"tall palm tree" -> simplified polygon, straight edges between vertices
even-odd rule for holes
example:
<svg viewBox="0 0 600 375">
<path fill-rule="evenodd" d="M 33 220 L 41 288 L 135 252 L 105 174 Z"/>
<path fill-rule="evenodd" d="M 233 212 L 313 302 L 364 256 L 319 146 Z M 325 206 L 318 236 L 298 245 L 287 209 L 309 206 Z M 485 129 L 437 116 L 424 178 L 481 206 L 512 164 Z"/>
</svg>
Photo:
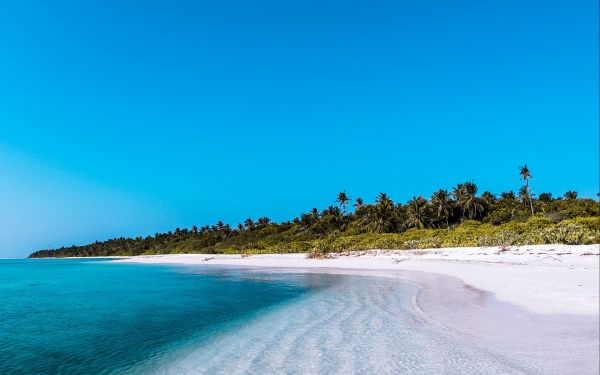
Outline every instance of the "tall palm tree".
<svg viewBox="0 0 600 375">
<path fill-rule="evenodd" d="M 367 206 L 365 206 L 362 198 L 358 197 L 355 201 L 354 207 L 355 209 L 354 214 L 356 218 L 358 218 L 363 219 L 367 210 Z"/>
<path fill-rule="evenodd" d="M 458 202 L 460 202 L 461 201 L 464 194 L 464 184 L 458 184 L 453 188 L 452 192 L 452 196 L 453 196 L 455 201 Z"/>
<path fill-rule="evenodd" d="M 348 202 L 352 199 L 344 192 L 346 191 L 341 191 L 343 192 L 338 193 L 336 200 L 339 204 L 343 212 L 345 213 Z"/>
<path fill-rule="evenodd" d="M 532 176 L 528 167 L 526 163 L 525 165 L 521 166 L 520 169 L 520 174 L 521 178 L 525 181 L 525 191 L 527 195 L 527 201 L 528 199 L 530 205 L 531 213 L 534 214 L 533 203 L 529 187 L 529 179 L 533 177 Z"/>
<path fill-rule="evenodd" d="M 380 193 L 376 200 L 376 204 L 371 206 L 367 206 L 368 209 L 367 214 L 369 223 L 368 225 L 373 232 L 383 233 L 392 232 L 395 226 L 394 207 L 393 201 L 384 193 Z"/>
<path fill-rule="evenodd" d="M 376 204 L 386 206 L 393 206 L 393 202 L 386 193 L 381 192 L 378 196 L 376 200 Z"/>
<path fill-rule="evenodd" d="M 463 210 L 463 217 L 466 213 L 469 219 L 475 219 L 480 216 L 484 212 L 484 208 L 481 202 L 481 199 L 477 197 L 477 186 L 472 182 L 467 182 L 462 185 L 462 190 L 460 199 L 459 203 Z"/>
<path fill-rule="evenodd" d="M 525 185 L 528 189 L 529 187 L 528 182 L 531 177 L 532 179 L 532 176 L 528 167 L 526 163 L 525 165 L 521 166 L 520 167 L 520 174 L 521 178 L 525 181 Z"/>
<path fill-rule="evenodd" d="M 449 218 L 451 217 L 453 208 L 453 203 L 448 191 L 443 189 L 439 189 L 439 190 L 433 193 L 431 197 L 431 202 L 433 206 L 436 216 L 438 220 L 445 220 L 447 228 L 449 228 Z"/>
<path fill-rule="evenodd" d="M 407 226 L 413 228 L 422 229 L 426 228 L 429 221 L 429 218 L 427 210 L 428 202 L 421 196 L 417 197 L 413 197 L 406 206 L 407 218 Z"/>
<path fill-rule="evenodd" d="M 526 186 L 522 186 L 519 190 L 519 199 L 523 205 L 524 203 L 525 205 L 529 203 L 529 194 Z"/>
</svg>

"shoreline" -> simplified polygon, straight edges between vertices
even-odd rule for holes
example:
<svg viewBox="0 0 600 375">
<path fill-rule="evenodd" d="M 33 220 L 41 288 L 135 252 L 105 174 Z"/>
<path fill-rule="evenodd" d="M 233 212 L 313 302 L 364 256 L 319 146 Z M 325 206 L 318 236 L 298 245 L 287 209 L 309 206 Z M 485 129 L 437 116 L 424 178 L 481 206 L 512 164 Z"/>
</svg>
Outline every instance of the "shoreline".
<svg viewBox="0 0 600 375">
<path fill-rule="evenodd" d="M 527 289 L 520 295 L 508 295 L 513 299 L 535 299 L 536 303 L 530 305 L 504 301 L 497 298 L 498 285 L 510 286 L 504 292 L 510 291 L 524 277 L 522 273 L 530 274 L 537 285 L 547 281 L 546 291 L 554 285 L 548 281 L 559 276 L 557 282 L 563 282 L 570 271 L 574 278 L 569 281 L 580 282 L 582 275 L 598 274 L 598 256 L 580 255 L 589 251 L 589 247 L 562 247 L 558 249 L 535 247 L 519 248 L 493 255 L 496 248 L 441 249 L 426 251 L 371 251 L 364 254 L 342 254 L 336 258 L 320 259 L 306 259 L 304 254 L 270 254 L 249 256 L 233 255 L 173 255 L 151 256 L 112 260 L 121 263 L 164 264 L 183 266 L 225 266 L 240 267 L 247 272 L 263 272 L 343 275 L 360 278 L 350 279 L 352 287 L 305 301 L 299 308 L 262 316 L 254 329 L 263 332 L 278 324 L 272 322 L 307 313 L 317 319 L 330 312 L 313 312 L 314 306 L 343 304 L 340 311 L 333 314 L 333 320 L 325 317 L 327 324 L 341 324 L 350 326 L 367 318 L 371 313 L 350 323 L 348 319 L 359 311 L 364 311 L 374 299 L 378 301 L 372 308 L 393 320 L 402 314 L 393 310 L 402 305 L 411 307 L 409 314 L 445 335 L 507 365 L 515 373 L 535 373 L 562 374 L 574 371 L 593 374 L 598 365 L 597 347 L 598 339 L 598 315 L 593 313 L 583 314 L 593 301 L 578 300 L 583 295 L 578 295 L 572 300 L 580 303 L 576 308 L 557 305 L 555 299 L 561 297 L 560 290 L 548 295 L 542 290 L 543 298 L 534 298 Z M 173 368 L 202 368 L 204 346 L 200 346 L 173 362 Z M 463 281 L 471 277 L 481 277 L 484 271 L 494 279 L 496 290 L 487 290 Z M 396 301 L 395 282 L 414 285 L 414 292 Z M 561 267 L 538 259 L 551 250 L 559 253 Z M 291 326 L 312 327 L 315 323 L 311 321 L 294 322 Z M 292 334 L 290 328 L 278 331 L 274 335 L 301 335 L 296 331 Z M 226 339 L 216 338 L 219 347 L 229 347 L 230 342 Z M 432 267 L 445 266 L 444 272 L 432 272 Z M 319 342 L 327 337 L 316 334 L 312 339 Z M 462 278 L 449 274 L 458 271 L 463 272 Z M 502 275 L 499 281 L 492 270 L 497 270 Z M 565 290 L 574 289 L 573 284 L 568 284 Z M 416 270 L 416 265 L 430 268 Z M 349 317 L 339 317 L 343 310 Z M 473 251 L 484 251 L 475 257 Z M 455 253 L 445 256 L 447 250 Z M 536 269 L 544 273 L 531 273 Z M 442 261 L 438 257 L 451 258 Z M 349 341 L 353 336 L 344 336 Z"/>
<path fill-rule="evenodd" d="M 308 259 L 305 254 L 269 254 L 247 255 L 197 254 L 172 254 L 129 257 L 113 257 L 113 262 L 153 264 L 206 265 L 223 265 L 290 269 L 294 268 L 315 271 L 335 268 L 346 273 L 367 274 L 383 276 L 389 273 L 375 271 L 413 271 L 445 275 L 459 279 L 468 287 L 488 291 L 499 301 L 519 306 L 533 313 L 599 316 L 599 272 L 600 268 L 599 245 L 532 245 L 511 247 L 507 249 L 493 247 L 449 248 L 413 250 L 376 250 L 341 253 L 332 258 L 320 259 Z"/>
</svg>

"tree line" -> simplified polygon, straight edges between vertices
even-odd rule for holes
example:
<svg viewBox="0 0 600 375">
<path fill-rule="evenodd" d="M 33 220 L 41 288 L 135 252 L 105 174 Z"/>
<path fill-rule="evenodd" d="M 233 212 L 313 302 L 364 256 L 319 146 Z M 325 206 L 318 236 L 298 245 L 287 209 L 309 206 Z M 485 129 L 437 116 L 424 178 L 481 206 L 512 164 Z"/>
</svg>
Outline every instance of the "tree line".
<svg viewBox="0 0 600 375">
<path fill-rule="evenodd" d="M 525 165 L 519 168 L 523 184 L 517 192 L 508 191 L 497 194 L 487 191 L 480 193 L 476 183 L 469 181 L 457 184 L 451 190 L 439 189 L 429 197 L 415 196 L 404 204 L 395 202 L 385 193 L 380 193 L 374 202 L 368 204 L 360 197 L 353 198 L 344 191 L 340 192 L 330 206 L 321 210 L 314 208 L 288 221 L 277 223 L 266 217 L 255 219 L 249 218 L 235 226 L 219 221 L 213 225 L 195 226 L 144 237 L 128 238 L 117 238 L 85 245 L 41 250 L 32 253 L 29 257 L 100 256 L 153 254 L 175 252 L 204 252 L 209 253 L 263 248 L 270 245 L 362 234 L 402 233 L 412 229 L 442 228 L 451 230 L 467 220 L 499 225 L 514 221 L 523 222 L 534 216 L 540 216 L 556 223 L 566 219 L 599 216 L 600 203 L 592 199 L 579 198 L 576 191 L 567 191 L 562 197 L 555 197 L 550 193 L 541 193 L 536 196 L 532 191 L 530 183 L 532 176 L 529 167 Z"/>
</svg>

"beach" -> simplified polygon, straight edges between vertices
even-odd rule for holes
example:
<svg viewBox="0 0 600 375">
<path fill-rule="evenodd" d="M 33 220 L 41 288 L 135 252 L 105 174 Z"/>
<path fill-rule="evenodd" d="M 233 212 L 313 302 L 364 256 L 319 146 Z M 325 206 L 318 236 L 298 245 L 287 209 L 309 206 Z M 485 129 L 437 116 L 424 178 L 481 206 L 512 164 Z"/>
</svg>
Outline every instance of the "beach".
<svg viewBox="0 0 600 375">
<path fill-rule="evenodd" d="M 186 266 L 230 266 L 253 272 L 328 274 L 346 276 L 345 289 L 307 299 L 305 304 L 263 316 L 248 328 L 240 329 L 239 334 L 219 338 L 215 344 L 201 347 L 174 361 L 170 367 L 174 372 L 201 373 L 211 366 L 222 367 L 224 355 L 235 356 L 235 352 L 212 352 L 211 347 L 233 348 L 246 354 L 235 361 L 228 362 L 232 373 L 264 368 L 275 360 L 281 361 L 279 369 L 292 369 L 301 354 L 294 354 L 294 345 L 305 340 L 314 341 L 313 353 L 307 361 L 322 357 L 325 352 L 322 342 L 336 343 L 330 336 L 333 331 L 345 346 L 354 350 L 367 342 L 370 351 L 375 342 L 385 337 L 389 340 L 398 340 L 397 344 L 385 344 L 389 349 L 403 344 L 406 326 L 396 327 L 397 319 L 422 322 L 411 341 L 418 343 L 419 332 L 434 329 L 478 352 L 444 353 L 446 360 L 458 355 L 458 363 L 438 363 L 434 356 L 424 361 L 421 373 L 435 373 L 443 368 L 460 368 L 468 373 L 579 374 L 596 374 L 599 364 L 598 345 L 599 245 L 537 245 L 505 248 L 493 247 L 453 248 L 413 250 L 376 250 L 336 254 L 324 259 L 310 259 L 304 254 L 225 255 L 203 254 L 181 254 L 144 256 L 114 259 L 119 263 L 167 264 Z M 380 360 L 357 360 L 347 369 L 368 372 L 409 372 L 392 366 L 412 361 L 402 357 L 386 360 L 386 352 L 373 352 Z M 446 350 L 449 344 L 437 346 L 429 338 L 413 355 L 418 357 Z M 292 340 L 295 344 L 272 347 L 273 341 Z M 320 369 L 326 369 L 329 362 L 322 359 L 313 364 Z M 395 294 L 394 289 L 403 290 L 415 288 L 409 298 L 405 293 Z M 364 336 L 373 329 L 386 333 Z M 472 367 L 478 358 L 482 358 L 482 367 Z M 392 367 L 373 367 L 378 362 Z M 258 350 L 262 344 L 267 350 Z M 284 358 L 295 357 L 293 362 Z"/>
<path fill-rule="evenodd" d="M 208 347 L 234 347 L 246 353 L 239 362 L 231 361 L 232 373 L 248 371 L 256 362 L 258 370 L 275 359 L 285 362 L 280 356 L 291 356 L 289 347 L 272 347 L 272 341 L 291 337 L 296 341 L 315 340 L 312 358 L 320 356 L 324 349 L 320 343 L 330 340 L 327 331 L 346 332 L 338 338 L 351 348 L 360 347 L 365 340 L 378 340 L 382 337 L 391 338 L 401 343 L 405 328 L 395 328 L 396 319 L 408 319 L 400 312 L 409 311 L 410 319 L 425 322 L 420 331 L 435 327 L 451 338 L 483 352 L 458 354 L 469 358 L 465 364 L 473 365 L 473 357 L 486 358 L 483 367 L 455 367 L 456 363 L 438 363 L 432 358 L 426 360 L 432 367 L 422 367 L 421 373 L 435 373 L 442 368 L 461 368 L 468 373 L 579 374 L 596 374 L 599 364 L 599 245 L 537 245 L 505 248 L 493 247 L 455 248 L 412 250 L 376 250 L 335 254 L 323 259 L 310 259 L 304 254 L 225 255 L 203 254 L 183 254 L 144 256 L 115 259 L 115 262 L 152 264 L 236 266 L 251 271 L 263 269 L 269 272 L 287 272 L 351 275 L 345 291 L 332 293 L 290 310 L 264 316 L 244 332 L 241 337 L 254 337 L 247 342 L 242 342 L 234 335 Z M 175 372 L 202 372 L 209 366 L 223 366 L 223 353 L 214 353 L 203 346 L 172 363 Z M 378 320 L 386 322 L 388 333 L 365 338 L 365 329 Z M 414 286 L 412 297 L 393 296 L 394 287 Z M 433 348 L 428 340 L 418 356 L 445 349 L 448 344 Z M 364 367 L 361 371 L 370 372 L 405 371 L 397 368 Z M 394 360 L 384 360 L 387 354 L 377 352 L 381 363 L 394 366 Z M 327 361 L 314 364 L 320 369 L 327 368 Z M 358 361 L 350 369 L 359 369 L 365 364 Z M 272 349 L 267 352 L 256 349 L 257 345 Z M 259 331 L 272 331 L 265 339 Z M 340 321 L 348 310 L 357 310 Z M 395 361 L 405 363 L 407 359 L 398 357 Z M 367 361 L 371 367 L 378 361 Z M 361 327 L 352 335 L 353 327 Z M 444 353 L 450 359 L 454 354 Z"/>
<path fill-rule="evenodd" d="M 175 254 L 129 257 L 122 258 L 115 261 L 151 264 L 206 264 L 278 268 L 296 268 L 308 270 L 319 270 L 334 269 L 348 273 L 375 274 L 379 271 L 379 276 L 389 276 L 394 274 L 387 271 L 412 271 L 439 274 L 457 278 L 470 287 L 492 293 L 497 300 L 516 305 L 534 313 L 559 314 L 576 314 L 598 316 L 599 304 L 599 245 L 557 245 L 516 246 L 507 248 L 491 247 L 481 247 L 405 250 L 375 250 L 335 254 L 325 259 L 309 259 L 303 254 L 220 255 L 216 254 Z"/>
</svg>

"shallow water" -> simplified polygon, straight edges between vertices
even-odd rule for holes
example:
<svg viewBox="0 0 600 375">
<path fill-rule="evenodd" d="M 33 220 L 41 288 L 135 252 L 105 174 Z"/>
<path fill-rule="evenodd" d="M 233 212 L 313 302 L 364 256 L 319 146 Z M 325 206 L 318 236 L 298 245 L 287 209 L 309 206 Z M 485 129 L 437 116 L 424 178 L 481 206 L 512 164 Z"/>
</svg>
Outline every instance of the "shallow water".
<svg viewBox="0 0 600 375">
<path fill-rule="evenodd" d="M 306 295 L 294 302 L 268 312 L 246 324 L 212 339 L 163 366 L 158 373 L 173 374 L 232 374 L 239 373 L 262 374 L 290 373 L 341 374 L 357 373 L 372 374 L 507 374 L 538 373 L 537 369 L 515 361 L 482 347 L 475 341 L 464 338 L 433 323 L 416 311 L 412 301 L 417 288 L 409 282 L 386 278 L 339 275 L 329 275 L 334 281 L 327 287 Z"/>
<path fill-rule="evenodd" d="M 208 272 L 183 272 L 181 268 L 118 264 L 93 260 L 0 260 L 0 373 L 44 374 L 121 373 L 141 361 L 152 359 L 158 364 L 182 346 L 223 330 L 231 322 L 247 320 L 264 309 L 296 298 L 319 286 L 309 285 L 301 276 L 266 280 L 232 270 L 215 269 Z"/>
<path fill-rule="evenodd" d="M 441 288 L 439 278 L 434 276 L 395 278 L 212 266 L 171 266 L 125 264 L 96 260 L 38 260 L 0 261 L 0 373 L 54 373 L 77 374 L 85 373 L 176 374 L 296 373 L 441 374 L 526 374 L 545 373 L 539 363 L 513 353 L 507 348 L 463 334 L 439 324 L 419 309 L 418 300 L 435 307 L 432 311 L 440 318 L 444 313 L 443 304 L 459 304 L 463 306 L 470 301 L 468 293 L 453 296 L 456 286 Z M 439 289 L 437 296 L 423 292 L 430 288 Z M 484 310 L 468 307 L 462 313 L 466 314 Z M 494 301 L 485 297 L 477 297 L 476 301 Z M 451 311 L 461 311 L 455 305 Z"/>
</svg>

